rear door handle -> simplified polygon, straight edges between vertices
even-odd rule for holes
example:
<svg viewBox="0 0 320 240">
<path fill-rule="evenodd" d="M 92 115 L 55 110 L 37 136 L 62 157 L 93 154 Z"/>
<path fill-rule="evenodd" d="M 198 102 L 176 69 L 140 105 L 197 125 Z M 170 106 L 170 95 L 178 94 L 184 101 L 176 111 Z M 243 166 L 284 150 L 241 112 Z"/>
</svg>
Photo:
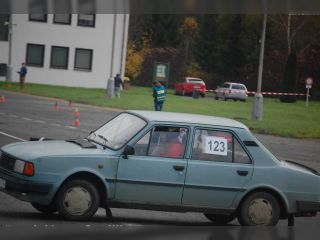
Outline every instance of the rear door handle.
<svg viewBox="0 0 320 240">
<path fill-rule="evenodd" d="M 247 176 L 248 175 L 248 171 L 243 170 L 239 170 L 237 171 L 238 175 L 243 176 Z"/>
<path fill-rule="evenodd" d="M 185 167 L 183 166 L 179 166 L 175 165 L 173 166 L 174 170 L 179 171 L 183 171 Z"/>
</svg>

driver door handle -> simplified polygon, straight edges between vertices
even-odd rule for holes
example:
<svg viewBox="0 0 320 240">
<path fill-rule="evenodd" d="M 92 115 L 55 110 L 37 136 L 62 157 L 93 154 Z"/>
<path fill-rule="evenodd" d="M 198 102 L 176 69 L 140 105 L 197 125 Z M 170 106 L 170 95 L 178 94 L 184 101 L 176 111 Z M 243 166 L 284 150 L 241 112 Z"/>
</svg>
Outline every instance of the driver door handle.
<svg viewBox="0 0 320 240">
<path fill-rule="evenodd" d="M 248 175 L 248 171 L 243 170 L 239 170 L 237 171 L 238 175 L 243 176 L 247 176 Z"/>
<path fill-rule="evenodd" d="M 185 167 L 183 166 L 179 166 L 175 165 L 173 166 L 174 170 L 179 171 L 183 171 Z"/>
</svg>

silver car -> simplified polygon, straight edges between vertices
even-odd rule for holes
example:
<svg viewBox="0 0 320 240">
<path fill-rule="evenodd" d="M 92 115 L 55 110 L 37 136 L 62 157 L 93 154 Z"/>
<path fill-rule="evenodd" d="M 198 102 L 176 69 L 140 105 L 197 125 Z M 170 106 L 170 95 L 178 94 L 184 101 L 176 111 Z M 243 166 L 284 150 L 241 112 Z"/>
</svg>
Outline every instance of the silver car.
<svg viewBox="0 0 320 240">
<path fill-rule="evenodd" d="M 216 100 L 220 99 L 225 100 L 232 99 L 235 101 L 239 100 L 242 101 L 246 101 L 248 95 L 247 93 L 247 89 L 245 85 L 240 83 L 226 82 L 221 86 L 218 86 L 216 90 L 215 91 L 215 98 Z"/>
</svg>

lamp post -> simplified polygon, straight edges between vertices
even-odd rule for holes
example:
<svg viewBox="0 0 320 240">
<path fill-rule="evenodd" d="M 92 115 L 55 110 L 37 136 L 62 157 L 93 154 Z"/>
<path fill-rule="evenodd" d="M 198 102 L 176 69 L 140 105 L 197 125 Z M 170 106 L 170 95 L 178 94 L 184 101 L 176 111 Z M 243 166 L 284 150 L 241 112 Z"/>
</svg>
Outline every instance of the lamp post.
<svg viewBox="0 0 320 240">
<path fill-rule="evenodd" d="M 258 80 L 257 87 L 257 91 L 254 97 L 253 109 L 252 114 L 252 120 L 256 120 L 260 121 L 262 120 L 263 100 L 263 96 L 261 93 L 262 80 L 263 64 L 264 55 L 265 39 L 266 28 L 267 18 L 267 14 L 264 14 L 263 24 L 262 33 L 261 43 L 260 52 L 259 65 Z"/>
<path fill-rule="evenodd" d="M 12 57 L 11 59 L 12 53 L 12 26 L 16 24 L 12 24 L 12 16 L 10 13 L 9 18 L 10 19 L 3 24 L 6 26 L 8 26 L 8 41 L 9 45 L 8 56 L 8 62 L 6 76 L 6 80 L 8 81 L 12 81 Z"/>
</svg>

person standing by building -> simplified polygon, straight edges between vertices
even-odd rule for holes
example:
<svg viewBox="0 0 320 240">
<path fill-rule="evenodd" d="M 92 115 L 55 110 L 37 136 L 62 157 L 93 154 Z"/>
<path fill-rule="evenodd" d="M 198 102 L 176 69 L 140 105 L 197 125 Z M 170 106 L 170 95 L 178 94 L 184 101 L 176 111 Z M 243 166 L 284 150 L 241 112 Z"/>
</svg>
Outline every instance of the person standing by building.
<svg viewBox="0 0 320 240">
<path fill-rule="evenodd" d="M 27 70 L 25 63 L 22 63 L 21 66 L 20 71 L 16 72 L 20 75 L 20 88 L 23 89 L 24 87 L 26 78 Z"/>
<path fill-rule="evenodd" d="M 124 89 L 124 85 L 122 79 L 121 80 L 120 74 L 116 74 L 116 77 L 114 79 L 114 88 L 115 96 L 119 98 L 120 98 L 121 86 L 122 88 L 123 89 Z"/>
<path fill-rule="evenodd" d="M 154 105 L 155 111 L 161 111 L 163 107 L 164 102 L 166 97 L 166 93 L 165 88 L 160 82 L 155 80 L 154 82 L 153 80 L 153 89 Z"/>
</svg>

